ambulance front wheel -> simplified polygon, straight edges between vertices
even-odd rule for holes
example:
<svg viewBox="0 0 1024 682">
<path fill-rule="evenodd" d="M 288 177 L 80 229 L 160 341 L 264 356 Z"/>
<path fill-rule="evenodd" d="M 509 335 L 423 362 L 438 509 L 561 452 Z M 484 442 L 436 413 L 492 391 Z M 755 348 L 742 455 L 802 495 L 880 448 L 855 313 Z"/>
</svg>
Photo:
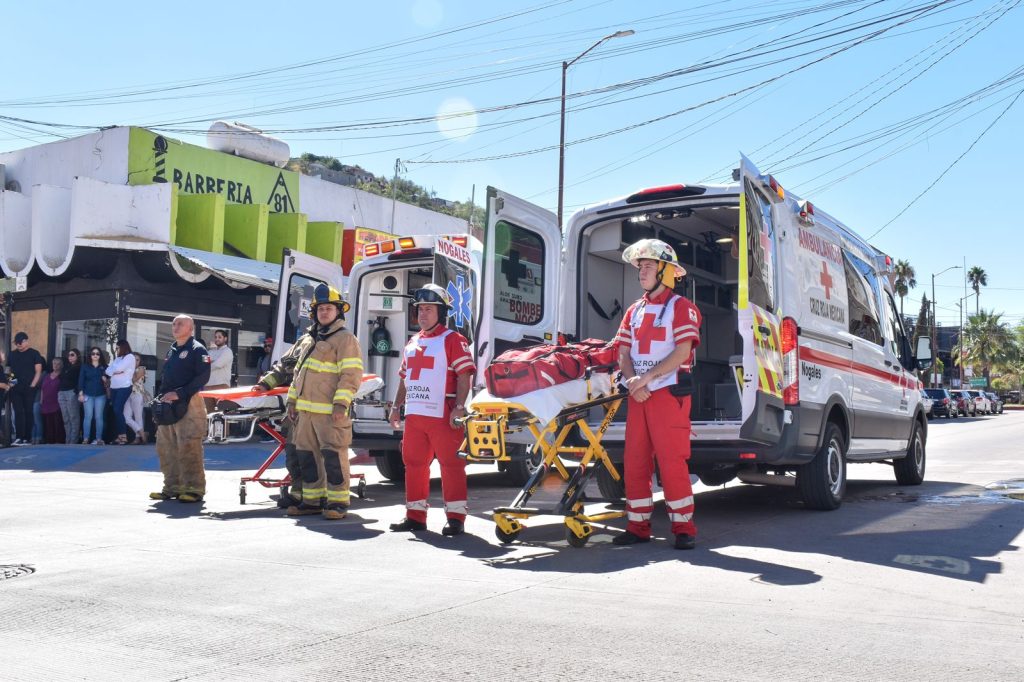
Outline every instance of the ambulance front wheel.
<svg viewBox="0 0 1024 682">
<path fill-rule="evenodd" d="M 530 478 L 543 462 L 543 454 L 539 449 L 535 450 L 532 446 L 516 450 L 513 460 L 503 463 L 504 470 L 511 484 L 518 487 L 525 485 Z"/>
<path fill-rule="evenodd" d="M 924 480 L 926 462 L 925 443 L 920 423 L 915 420 L 913 433 L 910 439 L 906 456 L 893 462 L 897 484 L 903 486 L 920 485 Z"/>
<path fill-rule="evenodd" d="M 807 508 L 818 510 L 834 510 L 840 506 L 845 492 L 847 480 L 846 476 L 845 439 L 838 425 L 830 421 L 826 425 L 823 443 L 812 461 L 797 468 L 796 487 Z"/>
</svg>

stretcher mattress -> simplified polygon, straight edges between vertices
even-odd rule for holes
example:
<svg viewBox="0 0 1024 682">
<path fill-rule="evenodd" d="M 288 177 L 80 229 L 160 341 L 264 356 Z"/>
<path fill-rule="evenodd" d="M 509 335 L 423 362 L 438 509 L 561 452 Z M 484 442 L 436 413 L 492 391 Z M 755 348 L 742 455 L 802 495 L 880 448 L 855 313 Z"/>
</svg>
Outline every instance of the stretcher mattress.
<svg viewBox="0 0 1024 682">
<path fill-rule="evenodd" d="M 593 373 L 590 382 L 590 395 L 588 396 L 587 380 L 581 378 L 553 386 L 540 389 L 513 398 L 502 398 L 494 397 L 485 389 L 474 397 L 470 403 L 470 410 L 473 411 L 475 405 L 486 403 L 512 403 L 521 405 L 545 425 L 552 421 L 563 409 L 600 398 L 611 393 L 612 389 L 611 375 L 606 373 Z"/>
<path fill-rule="evenodd" d="M 253 391 L 254 386 L 240 386 L 230 388 L 210 390 L 205 390 L 201 392 L 202 397 L 219 400 L 229 400 L 238 405 L 238 409 L 250 410 L 271 409 L 282 409 L 289 386 L 282 386 L 258 393 Z M 355 395 L 356 399 L 362 398 L 383 386 L 383 380 L 375 374 L 364 374 L 360 387 Z"/>
</svg>

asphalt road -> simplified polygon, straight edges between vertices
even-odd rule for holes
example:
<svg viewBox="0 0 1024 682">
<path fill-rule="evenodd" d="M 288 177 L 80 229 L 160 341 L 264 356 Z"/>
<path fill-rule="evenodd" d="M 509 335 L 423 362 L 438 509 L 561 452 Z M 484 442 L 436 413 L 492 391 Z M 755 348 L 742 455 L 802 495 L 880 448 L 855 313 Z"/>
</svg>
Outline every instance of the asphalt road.
<svg viewBox="0 0 1024 682">
<path fill-rule="evenodd" d="M 1024 412 L 998 416 L 931 423 L 925 485 L 900 488 L 885 465 L 853 465 L 846 503 L 836 512 L 806 512 L 790 490 L 739 485 L 698 490 L 699 547 L 690 553 L 672 550 L 663 506 L 656 507 L 656 543 L 617 548 L 602 528 L 584 549 L 569 548 L 558 517 L 532 521 L 516 545 L 499 545 L 487 510 L 510 502 L 515 493 L 494 470 L 481 469 L 471 474 L 469 535 L 444 539 L 439 498 L 430 516 L 431 532 L 415 535 L 389 533 L 386 526 L 402 517 L 402 488 L 381 481 L 372 465 L 356 465 L 369 476 L 368 500 L 356 500 L 347 520 L 289 519 L 272 506 L 268 490 L 250 486 L 249 505 L 238 504 L 238 477 L 252 472 L 268 446 L 208 447 L 209 493 L 203 507 L 147 500 L 160 481 L 153 447 L 36 447 L 0 450 L 0 680 L 238 680 L 287 678 L 552 680 L 807 679 L 1024 679 L 1024 502 L 985 486 L 1014 479 L 1024 483 Z"/>
</svg>

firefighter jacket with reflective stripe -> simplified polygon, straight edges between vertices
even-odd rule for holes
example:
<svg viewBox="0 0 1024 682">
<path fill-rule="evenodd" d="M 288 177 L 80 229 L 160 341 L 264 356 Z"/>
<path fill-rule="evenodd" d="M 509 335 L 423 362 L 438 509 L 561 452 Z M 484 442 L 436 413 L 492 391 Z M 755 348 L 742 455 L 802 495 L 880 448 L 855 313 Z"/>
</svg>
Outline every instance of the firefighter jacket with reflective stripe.
<svg viewBox="0 0 1024 682">
<path fill-rule="evenodd" d="M 306 334 L 302 337 L 283 355 L 272 365 L 269 371 L 260 377 L 258 383 L 269 389 L 289 384 L 292 380 L 297 362 L 300 358 L 300 351 L 303 347 L 303 341 L 310 335 Z M 307 343 L 306 348 L 311 348 Z"/>
<path fill-rule="evenodd" d="M 295 346 L 300 346 L 297 356 L 303 359 L 296 368 L 294 378 L 288 393 L 288 403 L 299 411 L 320 414 L 331 414 L 336 406 L 347 409 L 361 383 L 363 371 L 360 346 L 355 336 L 344 328 L 344 323 L 340 318 L 327 327 L 318 329 L 315 335 L 304 336 Z M 314 346 L 309 353 L 309 345 Z"/>
</svg>

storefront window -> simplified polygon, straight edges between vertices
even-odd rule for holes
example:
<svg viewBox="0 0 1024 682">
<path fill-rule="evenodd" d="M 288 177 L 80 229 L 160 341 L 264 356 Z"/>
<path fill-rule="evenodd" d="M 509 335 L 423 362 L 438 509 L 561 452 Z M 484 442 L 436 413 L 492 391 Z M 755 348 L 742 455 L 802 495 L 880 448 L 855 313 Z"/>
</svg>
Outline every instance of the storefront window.
<svg viewBox="0 0 1024 682">
<path fill-rule="evenodd" d="M 105 351 L 109 359 L 113 354 L 117 337 L 117 321 L 115 317 L 91 320 L 64 321 L 57 324 L 57 342 L 59 346 L 59 352 L 63 354 L 75 347 L 84 353 L 89 348 L 95 346 Z"/>
</svg>

